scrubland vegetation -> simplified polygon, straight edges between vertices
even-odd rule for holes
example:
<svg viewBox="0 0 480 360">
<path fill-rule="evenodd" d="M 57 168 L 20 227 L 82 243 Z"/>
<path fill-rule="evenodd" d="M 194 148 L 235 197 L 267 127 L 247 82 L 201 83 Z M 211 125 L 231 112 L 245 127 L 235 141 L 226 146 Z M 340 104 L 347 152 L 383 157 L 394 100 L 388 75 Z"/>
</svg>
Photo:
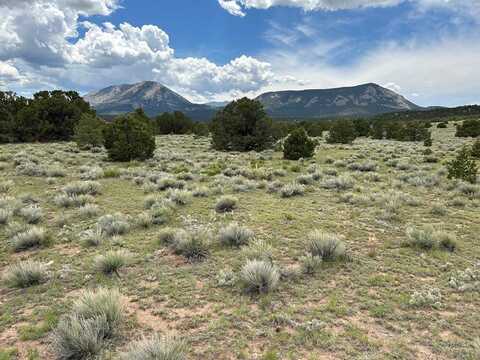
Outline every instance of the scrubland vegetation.
<svg viewBox="0 0 480 360">
<path fill-rule="evenodd" d="M 116 127 L 101 132 L 107 147 L 94 144 L 84 147 L 74 142 L 0 145 L 0 359 L 447 359 L 478 359 L 480 355 L 480 321 L 477 309 L 480 304 L 480 188 L 477 163 L 478 140 L 456 137 L 457 128 L 453 122 L 440 127 L 398 126 L 412 139 L 385 140 L 387 130 L 382 129 L 382 139 L 362 137 L 341 121 L 332 131 L 310 139 L 302 129 L 285 138 L 276 139 L 274 125 L 255 107 L 260 123 L 251 127 L 255 136 L 240 140 L 221 124 L 227 113 L 239 111 L 234 104 L 218 117 L 213 150 L 211 136 L 165 135 L 155 137 L 140 111 L 121 118 Z M 123 130 L 134 132 L 142 147 L 132 147 Z M 129 162 L 115 162 L 128 153 Z M 96 119 L 82 117 L 87 125 Z"/>
</svg>

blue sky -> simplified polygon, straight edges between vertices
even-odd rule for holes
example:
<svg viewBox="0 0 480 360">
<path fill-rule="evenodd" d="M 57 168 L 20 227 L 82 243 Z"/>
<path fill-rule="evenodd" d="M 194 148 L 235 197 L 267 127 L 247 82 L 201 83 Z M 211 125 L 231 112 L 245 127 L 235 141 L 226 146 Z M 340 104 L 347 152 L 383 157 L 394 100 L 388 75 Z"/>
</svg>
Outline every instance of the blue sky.
<svg viewBox="0 0 480 360">
<path fill-rule="evenodd" d="M 445 105 L 450 106 L 480 102 L 480 0 L 472 0 L 267 0 L 0 0 L 0 13 L 5 14 L 0 21 L 0 87 L 26 94 L 45 88 L 69 88 L 84 93 L 114 84 L 150 80 L 160 81 L 193 101 L 229 100 L 241 96 L 255 96 L 262 92 L 270 90 L 336 87 L 372 82 L 391 88 L 421 105 Z"/>
</svg>

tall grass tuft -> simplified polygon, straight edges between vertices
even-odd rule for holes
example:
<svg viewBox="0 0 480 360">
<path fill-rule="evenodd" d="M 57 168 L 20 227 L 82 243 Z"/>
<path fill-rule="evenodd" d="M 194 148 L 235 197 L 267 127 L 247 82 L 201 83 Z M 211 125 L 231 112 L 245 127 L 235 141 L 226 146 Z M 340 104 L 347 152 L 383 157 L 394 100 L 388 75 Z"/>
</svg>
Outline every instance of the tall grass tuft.
<svg viewBox="0 0 480 360">
<path fill-rule="evenodd" d="M 246 292 L 259 294 L 264 293 L 268 293 L 276 288 L 280 279 L 280 274 L 277 268 L 270 262 L 259 260 L 249 260 L 242 268 L 240 274 L 240 280 Z"/>
<path fill-rule="evenodd" d="M 308 235 L 308 252 L 313 256 L 317 256 L 324 261 L 333 261 L 344 258 L 346 253 L 346 249 L 344 244 L 339 238 L 336 234 L 325 233 L 317 230 L 315 230 Z"/>
<path fill-rule="evenodd" d="M 44 264 L 30 260 L 28 260 L 9 266 L 6 270 L 3 279 L 6 284 L 11 287 L 24 288 L 39 284 L 44 282 L 47 278 L 46 266 Z"/>
<path fill-rule="evenodd" d="M 153 337 L 140 340 L 130 345 L 128 351 L 120 358 L 123 360 L 182 360 L 186 359 L 186 343 L 171 336 L 165 336 L 161 337 L 155 334 Z"/>
<path fill-rule="evenodd" d="M 240 226 L 238 223 L 232 223 L 220 229 L 218 236 L 220 243 L 224 245 L 231 246 L 239 247 L 245 245 L 247 245 L 254 235 L 253 231 L 245 227 Z"/>
</svg>

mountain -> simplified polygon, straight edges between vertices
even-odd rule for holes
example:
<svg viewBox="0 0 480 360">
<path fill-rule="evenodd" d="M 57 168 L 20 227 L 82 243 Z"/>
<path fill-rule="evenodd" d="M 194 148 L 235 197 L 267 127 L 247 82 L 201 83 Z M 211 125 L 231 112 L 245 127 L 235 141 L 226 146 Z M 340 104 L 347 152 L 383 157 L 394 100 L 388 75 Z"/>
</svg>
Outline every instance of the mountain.
<svg viewBox="0 0 480 360">
<path fill-rule="evenodd" d="M 357 86 L 327 89 L 269 92 L 256 97 L 264 106 L 269 116 L 276 118 L 295 118 L 299 119 L 350 116 L 372 116 L 385 113 L 424 109 L 407 100 L 402 96 L 390 90 L 372 83 Z M 140 107 L 151 117 L 166 112 L 181 111 L 194 120 L 210 120 L 216 112 L 228 103 L 217 102 L 204 104 L 195 104 L 161 84 L 150 81 L 145 81 L 136 84 L 111 86 L 94 93 L 87 94 L 84 98 L 96 109 L 98 114 L 110 118 L 119 114 L 130 112 Z"/>
<path fill-rule="evenodd" d="M 393 91 L 373 83 L 369 83 L 352 87 L 347 87 L 328 89 L 324 89 L 293 91 L 285 91 L 269 92 L 256 97 L 264 106 L 267 112 L 271 117 L 278 118 L 316 118 L 346 116 L 371 116 L 384 113 L 411 110 L 421 110 L 422 108 Z"/>
<path fill-rule="evenodd" d="M 216 110 L 207 105 L 194 104 L 168 88 L 158 83 L 150 81 L 145 81 L 140 83 L 111 86 L 96 92 L 87 94 L 84 98 L 93 107 L 94 107 L 99 115 L 112 116 L 133 111 L 138 108 L 142 108 L 148 116 L 154 116 L 166 112 L 181 111 L 193 119 L 198 120 L 209 120 L 213 115 Z"/>
</svg>

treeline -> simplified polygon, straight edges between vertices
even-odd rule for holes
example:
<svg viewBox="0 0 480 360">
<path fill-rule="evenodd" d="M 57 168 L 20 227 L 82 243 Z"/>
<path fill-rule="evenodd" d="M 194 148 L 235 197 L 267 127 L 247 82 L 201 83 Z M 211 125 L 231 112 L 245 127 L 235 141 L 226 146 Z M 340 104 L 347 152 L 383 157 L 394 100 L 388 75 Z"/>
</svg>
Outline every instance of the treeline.
<svg viewBox="0 0 480 360">
<path fill-rule="evenodd" d="M 83 100 L 77 92 L 55 90 L 57 91 L 42 91 L 35 94 L 31 100 L 11 92 L 0 92 L 0 143 L 19 142 L 33 142 L 62 141 L 69 140 L 73 137 L 75 125 L 77 124 L 83 114 L 89 114 L 94 115 L 95 111 L 91 108 L 89 104 Z"/>
</svg>

